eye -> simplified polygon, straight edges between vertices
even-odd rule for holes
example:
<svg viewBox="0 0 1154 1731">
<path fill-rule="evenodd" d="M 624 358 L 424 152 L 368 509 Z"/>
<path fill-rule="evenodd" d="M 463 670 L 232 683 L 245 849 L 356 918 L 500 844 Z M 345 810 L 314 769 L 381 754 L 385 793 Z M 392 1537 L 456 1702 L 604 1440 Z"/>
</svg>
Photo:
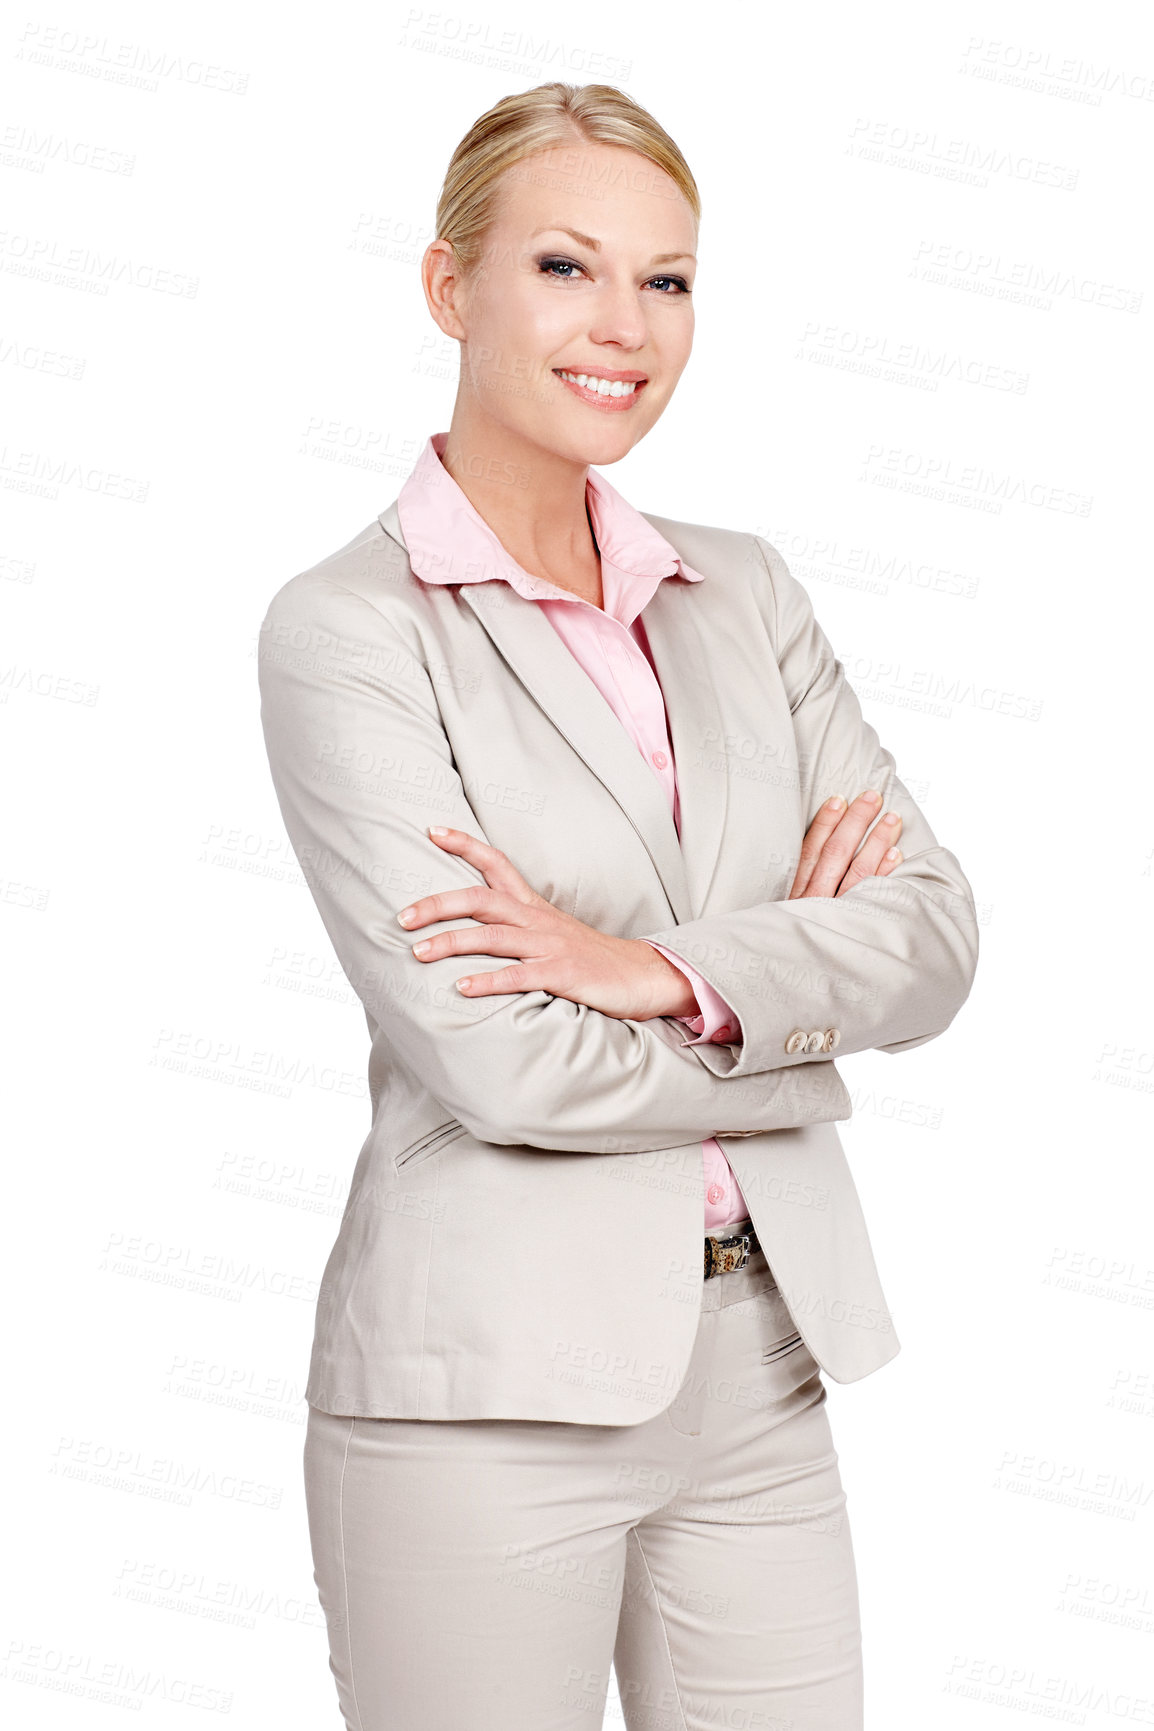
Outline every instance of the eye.
<svg viewBox="0 0 1154 1731">
<path fill-rule="evenodd" d="M 576 281 L 576 274 L 561 274 L 568 273 L 585 272 L 585 267 L 572 260 L 559 256 L 540 259 L 538 265 L 540 274 L 554 275 L 555 280 Z M 688 295 L 692 292 L 684 278 L 679 276 L 659 276 L 649 279 L 649 283 L 672 285 L 672 289 L 663 287 L 657 291 L 665 298 L 675 298 L 679 295 Z"/>
<path fill-rule="evenodd" d="M 569 259 L 558 257 L 539 260 L 539 267 L 541 274 L 550 274 L 556 271 L 576 271 L 584 268 Z M 574 278 L 567 276 L 560 276 L 556 280 L 575 280 Z"/>
</svg>

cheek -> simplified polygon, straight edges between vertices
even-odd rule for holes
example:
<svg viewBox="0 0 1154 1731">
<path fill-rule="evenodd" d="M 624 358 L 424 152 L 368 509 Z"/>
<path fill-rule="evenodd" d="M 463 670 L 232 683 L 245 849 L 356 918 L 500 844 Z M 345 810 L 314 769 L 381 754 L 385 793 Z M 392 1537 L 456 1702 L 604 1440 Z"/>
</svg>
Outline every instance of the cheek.
<svg viewBox="0 0 1154 1731">
<path fill-rule="evenodd" d="M 692 317 L 691 313 L 685 322 L 685 328 L 670 336 L 669 340 L 662 345 L 661 354 L 663 367 L 673 389 L 688 363 L 691 355 L 693 338 Z"/>
<path fill-rule="evenodd" d="M 493 289 L 470 329 L 470 367 L 475 375 L 482 375 L 499 389 L 498 381 L 509 382 L 536 377 L 548 369 L 554 357 L 571 338 L 572 312 L 556 304 L 549 295 L 519 274 L 510 277 L 494 276 Z"/>
</svg>

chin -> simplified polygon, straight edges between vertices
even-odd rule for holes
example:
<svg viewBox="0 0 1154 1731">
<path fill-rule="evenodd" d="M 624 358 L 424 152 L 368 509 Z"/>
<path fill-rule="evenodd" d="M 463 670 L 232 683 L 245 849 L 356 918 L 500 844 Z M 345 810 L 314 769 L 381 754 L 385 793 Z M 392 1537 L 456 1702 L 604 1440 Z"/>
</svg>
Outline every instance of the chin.
<svg viewBox="0 0 1154 1731">
<path fill-rule="evenodd" d="M 649 423 L 626 426 L 622 417 L 622 423 L 615 422 L 603 428 L 596 427 L 577 430 L 559 442 L 548 440 L 549 446 L 573 460 L 588 465 L 600 467 L 621 461 L 649 431 Z"/>
</svg>

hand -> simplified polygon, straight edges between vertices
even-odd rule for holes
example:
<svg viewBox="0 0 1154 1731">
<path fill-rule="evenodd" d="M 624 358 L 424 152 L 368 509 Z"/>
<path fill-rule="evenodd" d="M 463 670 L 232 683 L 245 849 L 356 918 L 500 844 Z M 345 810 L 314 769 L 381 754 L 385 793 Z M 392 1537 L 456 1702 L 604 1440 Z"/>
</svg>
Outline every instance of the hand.
<svg viewBox="0 0 1154 1731">
<path fill-rule="evenodd" d="M 893 846 L 901 832 L 902 821 L 898 813 L 887 813 L 858 852 L 854 852 L 881 805 L 881 794 L 869 789 L 848 805 L 840 795 L 824 802 L 805 835 L 797 872 L 787 900 L 805 897 L 838 897 L 869 875 L 887 876 L 902 861 L 902 851 Z"/>
<path fill-rule="evenodd" d="M 480 923 L 442 932 L 412 947 L 421 962 L 470 953 L 520 958 L 511 966 L 458 979 L 457 986 L 468 997 L 538 990 L 562 997 L 620 1019 L 697 1014 L 696 1000 L 686 977 L 646 941 L 614 938 L 560 911 L 531 888 L 502 851 L 461 830 L 429 828 L 430 840 L 474 865 L 486 882 L 422 897 L 396 916 L 406 930 L 465 915 Z"/>
</svg>

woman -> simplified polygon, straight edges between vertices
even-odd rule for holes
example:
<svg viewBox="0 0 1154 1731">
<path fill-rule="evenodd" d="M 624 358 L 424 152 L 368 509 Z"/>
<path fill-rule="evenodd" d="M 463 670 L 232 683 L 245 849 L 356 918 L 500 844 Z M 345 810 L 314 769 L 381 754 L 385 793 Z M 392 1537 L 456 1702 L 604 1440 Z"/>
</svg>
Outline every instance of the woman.
<svg viewBox="0 0 1154 1731">
<path fill-rule="evenodd" d="M 968 994 L 978 954 L 972 894 L 954 856 L 940 847 L 866 721 L 799 584 L 760 537 L 638 513 L 592 466 L 617 463 L 660 419 L 691 352 L 699 199 L 688 165 L 655 120 L 616 88 L 552 84 L 504 99 L 474 124 L 451 159 L 421 277 L 432 318 L 462 349 L 451 428 L 429 439 L 396 501 L 343 548 L 282 587 L 261 628 L 262 722 L 281 813 L 327 930 L 369 1019 L 372 1120 L 321 1289 L 309 1382 L 305 1474 L 314 1564 L 344 1723 L 358 1731 L 542 1731 L 600 1724 L 613 1660 L 628 1727 L 773 1726 L 848 1731 L 862 1724 L 862 1674 L 856 1574 L 821 1372 L 848 1383 L 899 1350 L 834 1122 L 851 1111 L 831 1052 L 909 1049 L 943 1032 Z"/>
</svg>

